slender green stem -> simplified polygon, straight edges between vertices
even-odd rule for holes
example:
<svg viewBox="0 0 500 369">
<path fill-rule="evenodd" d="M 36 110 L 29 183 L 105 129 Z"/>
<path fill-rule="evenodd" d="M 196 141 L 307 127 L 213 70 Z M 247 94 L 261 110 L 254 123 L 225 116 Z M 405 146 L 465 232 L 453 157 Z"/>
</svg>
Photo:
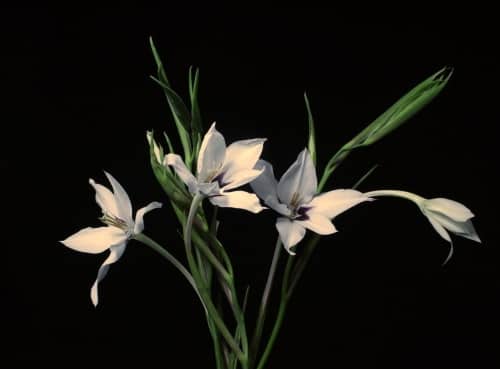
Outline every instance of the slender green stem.
<svg viewBox="0 0 500 369">
<path fill-rule="evenodd" d="M 312 254 L 320 239 L 319 235 L 315 234 L 312 238 L 307 245 L 303 254 L 301 255 L 299 260 L 293 269 L 292 275 L 292 279 L 288 287 L 287 295 L 289 299 L 290 298 L 297 284 L 301 277 L 303 272 L 309 261 Z"/>
<path fill-rule="evenodd" d="M 209 325 L 209 329 L 213 342 L 215 359 L 216 363 L 216 368 L 219 369 L 224 369 L 222 358 L 221 344 L 219 340 L 219 335 L 215 326 L 212 320 L 208 318 L 208 314 L 207 316 L 207 321 Z"/>
<path fill-rule="evenodd" d="M 371 197 L 385 196 L 392 197 L 397 197 L 406 199 L 411 201 L 418 205 L 425 200 L 425 199 L 420 196 L 410 192 L 397 190 L 392 190 L 388 189 L 390 190 L 378 190 L 367 192 L 365 194 L 366 196 Z"/>
<path fill-rule="evenodd" d="M 209 315 L 232 351 L 237 355 L 243 367 L 246 368 L 247 360 L 247 355 L 243 353 L 224 323 L 221 318 L 211 299 L 210 294 L 200 274 L 195 261 L 192 250 L 192 230 L 194 218 L 203 199 L 203 195 L 199 194 L 196 194 L 193 199 L 189 211 L 186 223 L 184 229 L 184 241 L 188 262 L 195 282 L 202 298 L 207 308 Z M 232 278 L 230 278 L 228 282 L 232 282 Z"/>
<path fill-rule="evenodd" d="M 218 208 L 219 210 L 218 206 L 214 206 L 213 211 L 210 227 L 210 233 L 215 237 L 216 237 L 218 221 L 217 222 Z"/>
<path fill-rule="evenodd" d="M 219 340 L 219 335 L 216 330 L 213 339 L 214 337 L 214 349 L 217 369 L 222 369 L 227 368 L 227 360 L 224 359 L 224 353 L 223 355 L 222 345 Z M 216 220 L 217 212 L 218 207 L 215 207 L 214 214 L 212 219 L 212 223 L 210 228 L 210 232 L 214 232 L 214 224 Z M 220 303 L 220 299 L 219 297 L 216 307 L 222 319 L 223 319 L 222 310 Z M 207 276 L 208 280 L 209 289 L 211 289 L 212 275 L 210 267 L 209 271 L 209 275 Z M 220 297 L 220 293 L 219 296 Z"/>
<path fill-rule="evenodd" d="M 263 293 L 259 310 L 256 327 L 253 337 L 251 345 L 252 360 L 255 360 L 258 353 L 261 338 L 267 313 L 267 307 L 269 298 L 272 288 L 274 280 L 276 270 L 282 246 L 280 237 L 278 236 L 276 243 L 274 252 L 266 283 Z"/>
<path fill-rule="evenodd" d="M 286 308 L 289 300 L 287 292 L 288 288 L 288 282 L 293 263 L 293 256 L 289 256 L 285 269 L 282 283 L 280 304 L 277 316 L 270 336 L 264 351 L 257 366 L 257 369 L 263 369 L 268 359 L 276 340 L 285 316 Z"/>
<path fill-rule="evenodd" d="M 222 257 L 232 281 L 229 283 L 221 281 L 221 287 L 231 308 L 237 324 L 235 338 L 241 342 L 243 352 L 248 358 L 248 342 L 244 312 L 240 305 L 238 300 L 236 288 L 234 283 L 233 272 L 231 261 L 224 248 L 217 238 L 217 230 L 218 220 L 217 222 L 218 207 L 215 205 L 211 221 L 209 234 L 211 243 L 218 259 Z"/>
<path fill-rule="evenodd" d="M 171 254 L 154 240 L 142 233 L 133 236 L 134 239 L 148 246 L 157 252 L 176 267 L 187 280 L 199 296 L 197 287 L 194 280 L 192 276 L 182 263 L 180 262 Z"/>
<path fill-rule="evenodd" d="M 207 245 L 206 243 L 200 242 L 196 242 L 196 246 L 210 263 L 217 271 L 226 282 L 228 282 L 232 280 L 232 276 L 225 268 L 220 262 Z"/>
<path fill-rule="evenodd" d="M 211 335 L 214 342 L 214 347 L 217 369 L 223 369 L 221 362 L 220 345 L 218 335 L 213 323 L 208 314 L 207 309 L 200 295 L 197 287 L 192 276 L 186 268 L 172 255 L 165 249 L 155 241 L 143 233 L 134 235 L 134 239 L 148 246 L 157 252 L 167 260 L 173 264 L 189 282 L 195 291 L 201 302 L 205 311 L 208 327 Z"/>
<path fill-rule="evenodd" d="M 357 148 L 363 146 L 355 144 L 355 140 L 353 139 L 343 146 L 329 161 L 326 166 L 318 186 L 317 192 L 320 193 L 329 178 L 334 171 L 343 160 L 349 155 L 351 151 Z"/>
</svg>

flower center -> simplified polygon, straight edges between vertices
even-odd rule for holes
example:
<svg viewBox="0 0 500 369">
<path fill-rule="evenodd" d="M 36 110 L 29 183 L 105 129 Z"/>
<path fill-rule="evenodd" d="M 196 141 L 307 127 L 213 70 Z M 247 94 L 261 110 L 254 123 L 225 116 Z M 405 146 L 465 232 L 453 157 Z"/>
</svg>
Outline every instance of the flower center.
<svg viewBox="0 0 500 369">
<path fill-rule="evenodd" d="M 302 221 L 304 221 L 309 219 L 309 217 L 307 214 L 307 212 L 312 208 L 310 207 L 299 207 L 299 208 L 292 212 L 292 219 Z"/>
<path fill-rule="evenodd" d="M 212 179 L 212 182 L 217 182 L 220 188 L 222 188 L 228 184 L 229 183 L 224 182 L 224 178 L 223 178 L 225 173 L 223 172 L 219 174 Z"/>
<path fill-rule="evenodd" d="M 119 218 L 109 214 L 103 214 L 103 216 L 99 218 L 100 221 L 109 226 L 117 227 L 127 233 L 129 233 L 129 228 L 127 223 L 123 220 Z"/>
</svg>

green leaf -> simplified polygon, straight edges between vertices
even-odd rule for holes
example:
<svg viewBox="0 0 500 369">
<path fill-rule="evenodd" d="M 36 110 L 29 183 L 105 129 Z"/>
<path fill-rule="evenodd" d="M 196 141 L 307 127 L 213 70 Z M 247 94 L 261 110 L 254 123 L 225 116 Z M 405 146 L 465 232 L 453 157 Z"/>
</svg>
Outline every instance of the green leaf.
<svg viewBox="0 0 500 369">
<path fill-rule="evenodd" d="M 175 123 L 181 142 L 183 148 L 186 165 L 190 168 L 193 160 L 190 132 L 191 118 L 190 112 L 187 108 L 181 97 L 172 89 L 166 75 L 164 67 L 158 52 L 151 37 L 150 38 L 150 44 L 154 59 L 157 66 L 157 77 L 151 76 L 151 78 L 161 86 L 164 92 L 175 122 Z"/>
<path fill-rule="evenodd" d="M 169 153 L 175 154 L 175 150 L 174 149 L 171 141 L 169 137 L 165 131 L 164 133 L 163 132 L 166 142 L 169 149 Z"/>
<path fill-rule="evenodd" d="M 356 189 L 371 175 L 378 166 L 378 164 L 376 164 L 370 169 L 354 184 L 352 188 L 355 189 Z"/>
<path fill-rule="evenodd" d="M 310 154 L 313 161 L 314 165 L 316 165 L 317 157 L 316 146 L 314 121 L 312 113 L 310 108 L 310 104 L 306 93 L 304 93 L 304 98 L 307 111 L 308 121 L 309 132 L 308 143 L 308 150 Z"/>
<path fill-rule="evenodd" d="M 189 129 L 191 118 L 190 112 L 188 110 L 181 97 L 167 84 L 165 82 L 158 79 L 153 76 L 149 77 L 162 87 L 169 101 L 173 113 L 179 120 L 182 125 L 187 129 Z"/>
<path fill-rule="evenodd" d="M 191 137 L 193 145 L 193 156 L 196 156 L 199 150 L 199 146 L 201 145 L 201 139 L 203 131 L 201 115 L 198 100 L 199 73 L 199 69 L 197 67 L 194 73 L 194 79 L 193 76 L 193 70 L 192 66 L 189 70 L 189 88 L 191 107 Z"/>
<path fill-rule="evenodd" d="M 152 37 L 150 36 L 149 40 L 150 46 L 151 49 L 157 66 L 157 74 L 160 79 L 164 81 L 169 85 L 169 82 L 164 69 L 163 64 L 160 57 L 158 52 L 154 44 Z"/>
</svg>

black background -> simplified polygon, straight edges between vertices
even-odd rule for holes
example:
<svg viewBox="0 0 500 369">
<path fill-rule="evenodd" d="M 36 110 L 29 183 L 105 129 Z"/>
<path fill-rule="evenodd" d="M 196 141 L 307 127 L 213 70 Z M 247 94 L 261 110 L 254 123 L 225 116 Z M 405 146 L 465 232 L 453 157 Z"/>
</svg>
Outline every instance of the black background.
<svg viewBox="0 0 500 369">
<path fill-rule="evenodd" d="M 0 331 L 2 367 L 85 368 L 213 367 L 211 344 L 201 309 L 192 291 L 174 269 L 145 247 L 133 242 L 102 284 L 98 309 L 92 307 L 88 292 L 104 255 L 79 254 L 56 242 L 85 226 L 98 226 L 99 211 L 87 178 L 106 184 L 102 169 L 110 171 L 126 188 L 136 209 L 153 200 L 167 201 L 149 169 L 145 130 L 176 132 L 161 91 L 147 76 L 156 72 L 148 44 L 148 35 L 154 36 L 174 88 L 186 97 L 188 66 L 201 67 L 200 100 L 205 127 L 215 119 L 227 141 L 255 137 L 268 137 L 263 157 L 273 162 L 278 176 L 284 172 L 307 142 L 307 126 L 302 94 L 307 90 L 317 123 L 319 171 L 337 149 L 416 83 L 447 64 L 455 67 L 455 74 L 441 96 L 410 122 L 374 146 L 354 154 L 339 168 L 326 189 L 350 186 L 374 164 L 381 165 L 360 189 L 398 188 L 428 197 L 447 197 L 465 203 L 477 215 L 474 221 L 483 245 L 455 237 L 456 253 L 447 266 L 440 266 L 449 249 L 414 205 L 403 200 L 386 199 L 362 205 L 338 217 L 334 223 L 341 232 L 323 239 L 293 299 L 268 367 L 357 368 L 499 368 L 500 253 L 497 248 L 497 146 L 499 63 L 494 25 L 483 18 L 457 19 L 444 23 L 431 16 L 419 23 L 369 22 L 344 18 L 331 9 L 278 9 L 180 8 L 172 6 L 159 9 L 122 8 L 93 10 L 7 9 L 2 10 L 2 124 L 1 167 L 3 174 L 2 310 Z M 258 216 L 226 208 L 221 213 L 221 236 L 234 260 L 241 290 L 251 283 L 250 318 L 254 315 L 275 241 L 274 215 L 269 211 Z M 146 231 L 182 258 L 182 246 L 169 205 L 146 216 Z"/>
</svg>

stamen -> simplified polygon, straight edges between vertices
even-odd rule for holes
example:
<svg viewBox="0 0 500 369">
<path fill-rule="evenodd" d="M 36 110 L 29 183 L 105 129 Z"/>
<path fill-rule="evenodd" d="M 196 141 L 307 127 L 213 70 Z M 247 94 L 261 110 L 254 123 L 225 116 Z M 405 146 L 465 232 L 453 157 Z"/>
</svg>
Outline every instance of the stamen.
<svg viewBox="0 0 500 369">
<path fill-rule="evenodd" d="M 290 202 L 290 206 L 292 209 L 296 209 L 299 205 L 301 203 L 301 199 L 300 196 L 298 192 L 295 192 L 292 197 L 291 201 Z"/>
<path fill-rule="evenodd" d="M 123 220 L 117 217 L 113 216 L 109 214 L 103 214 L 103 216 L 99 218 L 100 221 L 107 225 L 116 227 L 125 231 L 128 231 L 128 227 L 127 223 Z"/>
</svg>

